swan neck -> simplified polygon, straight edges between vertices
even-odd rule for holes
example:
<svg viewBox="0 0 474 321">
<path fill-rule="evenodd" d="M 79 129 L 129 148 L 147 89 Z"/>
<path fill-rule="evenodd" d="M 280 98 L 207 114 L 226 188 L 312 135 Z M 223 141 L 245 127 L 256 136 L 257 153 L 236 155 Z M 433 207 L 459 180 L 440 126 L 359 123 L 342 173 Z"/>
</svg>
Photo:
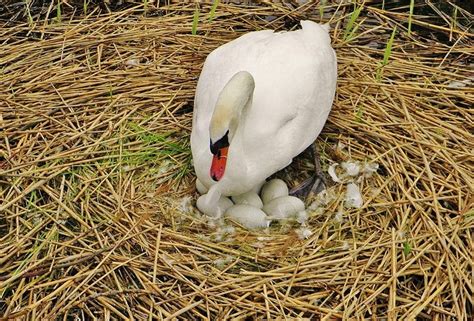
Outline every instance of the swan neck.
<svg viewBox="0 0 474 321">
<path fill-rule="evenodd" d="M 253 77 L 247 72 L 239 72 L 230 79 L 221 92 L 218 98 L 211 121 L 210 132 L 211 141 L 221 138 L 228 130 L 229 134 L 229 140 L 231 140 L 240 122 L 252 100 L 253 92 L 255 87 Z"/>
</svg>

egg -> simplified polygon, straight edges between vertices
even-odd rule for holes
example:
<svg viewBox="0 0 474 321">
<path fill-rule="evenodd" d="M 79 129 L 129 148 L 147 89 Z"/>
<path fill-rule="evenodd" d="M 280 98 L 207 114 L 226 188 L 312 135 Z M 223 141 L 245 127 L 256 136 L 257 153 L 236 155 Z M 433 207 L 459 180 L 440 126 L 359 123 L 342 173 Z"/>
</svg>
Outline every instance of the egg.
<svg viewBox="0 0 474 321">
<path fill-rule="evenodd" d="M 283 196 L 276 198 L 267 203 L 263 207 L 263 211 L 273 219 L 286 219 L 296 217 L 297 214 L 305 210 L 305 206 L 303 202 L 296 197 L 292 196 Z"/>
<path fill-rule="evenodd" d="M 206 201 L 206 195 L 201 195 L 198 199 L 196 203 L 197 208 L 204 214 L 211 217 L 216 218 L 220 218 L 225 211 L 230 207 L 233 206 L 233 202 L 228 198 L 223 196 L 220 197 L 217 203 L 217 204 L 210 206 Z"/>
<path fill-rule="evenodd" d="M 232 196 L 232 200 L 233 200 L 235 204 L 242 204 L 251 205 L 257 208 L 261 209 L 263 206 L 262 200 L 260 198 L 258 194 L 252 191 L 236 196 Z"/>
<path fill-rule="evenodd" d="M 284 196 L 288 196 L 288 188 L 286 184 L 283 180 L 279 179 L 272 179 L 263 185 L 261 192 L 261 197 L 264 204 L 265 204 L 276 198 Z"/>
<path fill-rule="evenodd" d="M 261 209 L 245 204 L 237 204 L 227 209 L 224 216 L 233 220 L 241 224 L 245 227 L 249 229 L 265 228 L 269 226 L 270 221 L 265 213 Z"/>
<path fill-rule="evenodd" d="M 202 195 L 207 193 L 208 192 L 208 188 L 202 184 L 202 182 L 198 179 L 196 179 L 196 188 L 198 192 L 198 193 Z"/>
</svg>

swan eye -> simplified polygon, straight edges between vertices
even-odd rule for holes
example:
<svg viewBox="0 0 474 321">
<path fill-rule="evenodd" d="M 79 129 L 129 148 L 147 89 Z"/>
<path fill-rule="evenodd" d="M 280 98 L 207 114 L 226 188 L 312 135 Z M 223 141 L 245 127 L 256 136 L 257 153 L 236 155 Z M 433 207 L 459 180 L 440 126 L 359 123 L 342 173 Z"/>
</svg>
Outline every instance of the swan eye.
<svg viewBox="0 0 474 321">
<path fill-rule="evenodd" d="M 210 142 L 210 150 L 213 155 L 215 155 L 218 151 L 218 149 L 215 144 L 212 143 L 212 139 Z"/>
<path fill-rule="evenodd" d="M 213 155 L 218 155 L 218 154 L 222 148 L 230 147 L 229 146 L 229 142 L 228 137 L 229 131 L 227 131 L 222 138 L 221 138 L 214 143 L 210 139 L 210 150 Z"/>
</svg>

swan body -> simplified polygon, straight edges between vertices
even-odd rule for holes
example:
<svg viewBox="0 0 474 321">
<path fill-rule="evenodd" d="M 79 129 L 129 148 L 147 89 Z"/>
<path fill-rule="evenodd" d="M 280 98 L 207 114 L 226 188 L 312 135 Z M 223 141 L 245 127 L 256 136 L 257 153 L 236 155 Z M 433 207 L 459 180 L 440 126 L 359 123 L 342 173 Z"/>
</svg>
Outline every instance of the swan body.
<svg viewBox="0 0 474 321">
<path fill-rule="evenodd" d="M 195 170 L 198 179 L 209 190 L 208 197 L 218 200 L 220 195 L 233 196 L 242 194 L 261 184 L 271 175 L 289 165 L 293 159 L 315 141 L 326 121 L 335 95 L 337 72 L 336 55 L 331 46 L 327 26 L 308 21 L 301 21 L 302 29 L 289 32 L 274 32 L 270 30 L 251 32 L 217 48 L 206 59 L 196 88 L 191 139 L 191 146 Z"/>
</svg>

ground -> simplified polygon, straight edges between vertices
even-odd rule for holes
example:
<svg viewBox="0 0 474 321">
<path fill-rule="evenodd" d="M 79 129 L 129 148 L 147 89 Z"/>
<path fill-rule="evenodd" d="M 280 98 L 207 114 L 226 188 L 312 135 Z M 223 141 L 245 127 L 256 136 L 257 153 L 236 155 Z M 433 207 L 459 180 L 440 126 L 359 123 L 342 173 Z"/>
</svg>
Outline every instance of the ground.
<svg viewBox="0 0 474 321">
<path fill-rule="evenodd" d="M 337 5 L 328 0 L 323 8 L 310 3 L 291 6 L 277 4 L 253 6 L 219 4 L 213 13 L 212 5 L 163 5 L 157 8 L 150 4 L 144 12 L 142 4 L 107 14 L 91 5 L 86 14 L 52 4 L 48 20 L 41 12 L 3 20 L 1 26 L 0 87 L 0 319 L 174 319 L 289 318 L 328 319 L 472 319 L 473 310 L 473 139 L 472 34 L 465 24 L 473 15 L 455 5 L 433 17 L 410 14 L 410 7 L 393 8 L 380 5 Z M 210 226 L 192 207 L 196 197 L 189 141 L 195 85 L 205 57 L 214 48 L 249 31 L 271 28 L 279 30 L 297 29 L 300 18 L 329 23 L 339 66 L 337 95 L 327 125 L 318 139 L 325 172 L 333 162 L 354 161 L 380 164 L 377 172 L 359 182 L 364 202 L 360 208 L 344 208 L 345 184 L 332 184 L 327 191 L 333 196 L 309 210 L 308 239 L 299 237 L 296 226 L 274 226 L 268 231 L 248 231 L 239 227 Z M 295 181 L 307 174 L 310 167 L 303 158 L 282 176 Z"/>
</svg>

